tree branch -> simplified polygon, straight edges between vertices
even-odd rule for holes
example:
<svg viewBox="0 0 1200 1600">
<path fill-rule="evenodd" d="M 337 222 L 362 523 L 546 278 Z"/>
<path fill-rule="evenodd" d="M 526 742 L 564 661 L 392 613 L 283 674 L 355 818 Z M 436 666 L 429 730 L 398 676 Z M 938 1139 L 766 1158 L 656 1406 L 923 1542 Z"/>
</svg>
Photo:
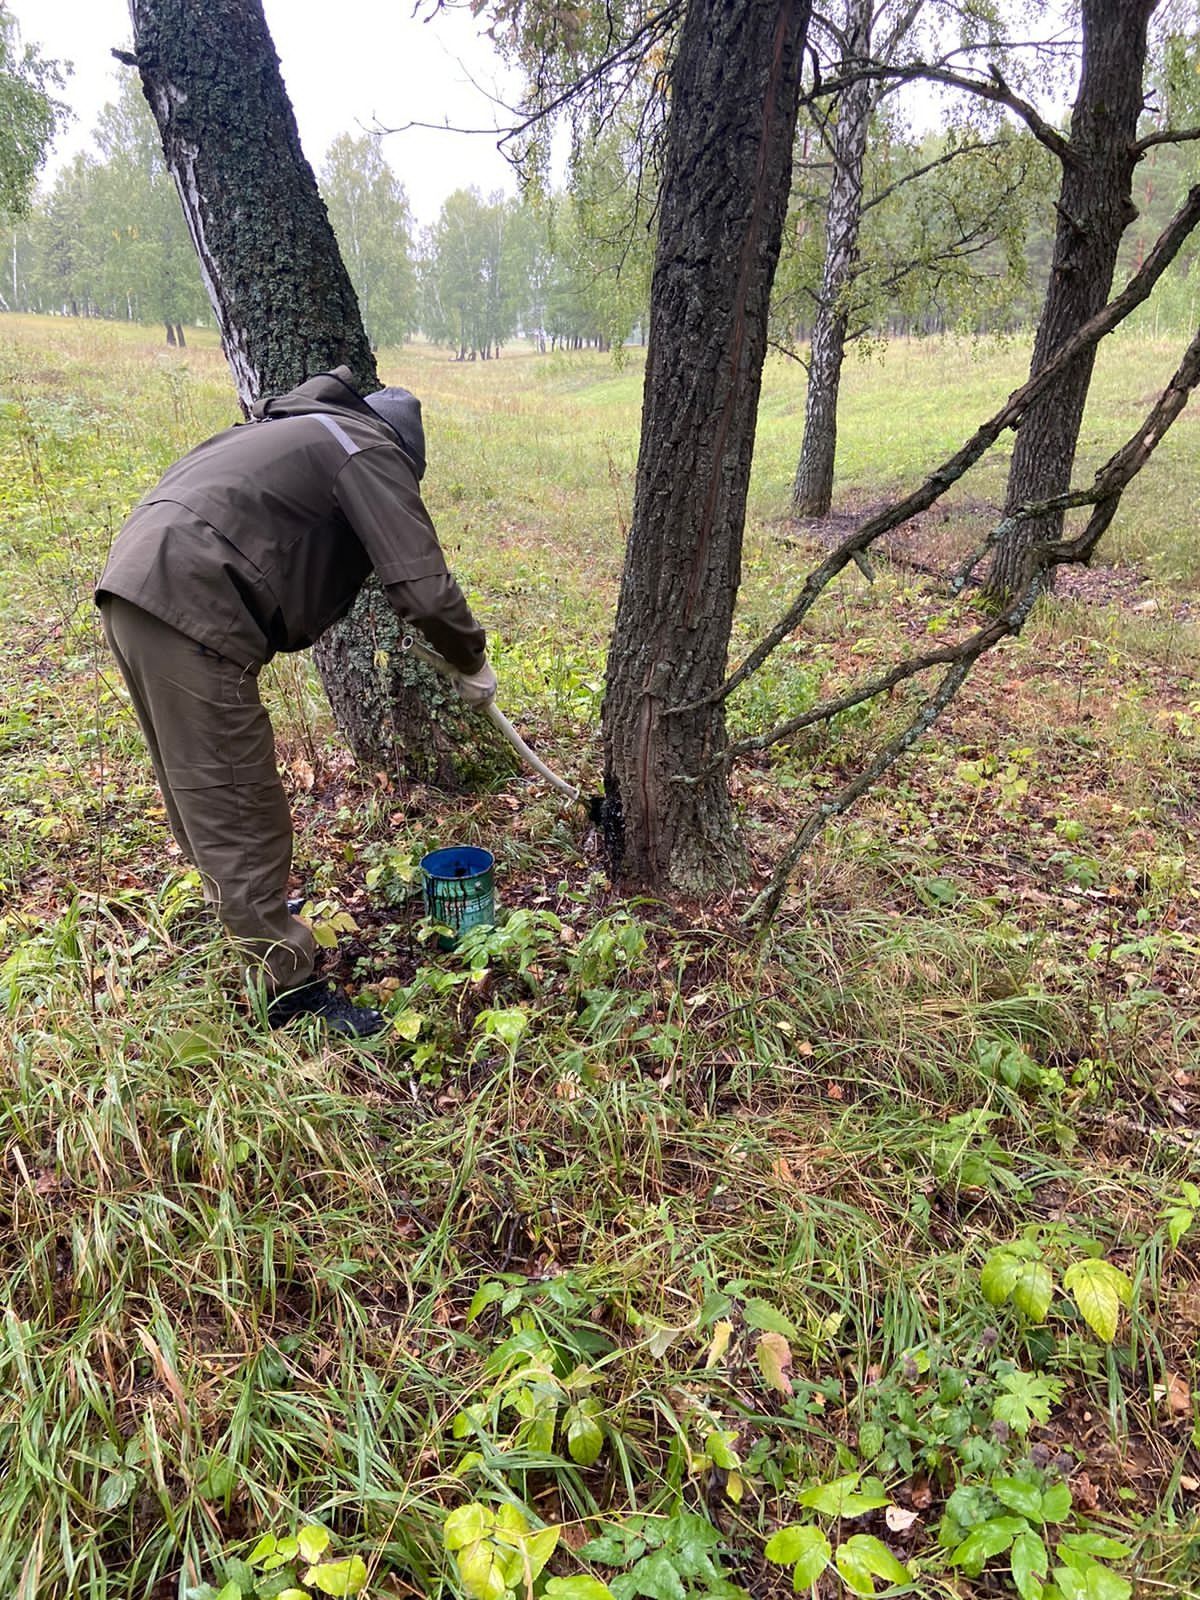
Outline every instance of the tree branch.
<svg viewBox="0 0 1200 1600">
<path fill-rule="evenodd" d="M 756 898 L 741 920 L 745 923 L 769 924 L 777 913 L 792 870 L 812 841 L 832 819 L 849 809 L 934 723 L 961 686 L 969 672 L 974 658 L 957 661 L 947 673 L 936 691 L 923 705 L 904 730 L 880 749 L 873 760 L 832 798 L 813 810 L 778 863 L 769 884 Z"/>
<path fill-rule="evenodd" d="M 1145 136 L 1134 143 L 1133 150 L 1139 157 L 1149 149 L 1159 145 L 1193 142 L 1200 139 L 1200 127 L 1180 130 L 1164 130 Z"/>
<path fill-rule="evenodd" d="M 809 371 L 809 362 L 797 352 L 778 340 L 769 338 L 768 346 L 780 354 L 800 364 L 806 372 Z"/>
<path fill-rule="evenodd" d="M 500 134 L 500 146 L 517 139 L 576 99 L 614 68 L 642 56 L 672 28 L 682 9 L 683 0 L 668 0 L 662 9 L 649 18 L 613 51 L 511 127 L 472 128 L 413 120 L 394 127 L 378 124 L 375 131 L 381 134 L 403 133 L 412 129 L 425 129 L 468 134 Z M 516 114 L 515 108 L 504 106 Z"/>
<path fill-rule="evenodd" d="M 1042 117 L 1035 107 L 1012 89 L 995 66 L 989 67 L 989 78 L 965 76 L 935 63 L 917 62 L 895 67 L 879 61 L 856 67 L 852 73 L 826 80 L 811 91 L 803 103 L 808 104 L 816 98 L 839 93 L 851 84 L 864 78 L 900 83 L 922 79 L 973 94 L 989 101 L 1006 106 L 1024 121 L 1034 136 L 1062 162 L 1079 165 L 1081 159 L 1069 142 Z"/>
<path fill-rule="evenodd" d="M 930 172 L 949 163 L 964 154 L 995 149 L 1000 145 L 998 140 L 968 142 L 955 148 L 902 176 L 862 203 L 861 210 L 862 214 L 881 204 L 906 185 L 916 181 Z"/>
</svg>

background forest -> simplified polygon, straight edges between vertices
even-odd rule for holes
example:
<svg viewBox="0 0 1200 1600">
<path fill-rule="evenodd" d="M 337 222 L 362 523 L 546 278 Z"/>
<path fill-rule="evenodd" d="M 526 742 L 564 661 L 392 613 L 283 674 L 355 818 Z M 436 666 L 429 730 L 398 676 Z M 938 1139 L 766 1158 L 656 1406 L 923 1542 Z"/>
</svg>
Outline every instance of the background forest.
<svg viewBox="0 0 1200 1600">
<path fill-rule="evenodd" d="M 652 243 L 636 173 L 628 171 L 617 135 L 578 156 L 566 189 L 515 199 L 460 189 L 447 197 L 433 225 L 418 230 L 379 136 L 345 134 L 333 143 L 317 176 L 373 344 L 392 346 L 422 335 L 464 359 L 487 358 L 521 337 L 544 349 L 607 348 L 645 339 Z M 965 128 L 918 138 L 878 116 L 872 132 L 865 177 L 867 208 L 854 291 L 854 331 L 868 343 L 893 334 L 1016 333 L 1035 319 L 1054 234 L 1048 166 L 1031 137 L 1008 132 L 992 149 Z M 211 325 L 211 312 L 152 116 L 132 79 L 95 128 L 95 152 L 76 156 L 33 201 L 28 217 L 7 221 L 0 303 L 9 310 L 165 324 L 169 344 L 186 324 Z M 798 162 L 793 209 L 776 287 L 773 332 L 780 345 L 797 349 L 809 334 L 822 267 L 823 209 L 829 167 L 811 130 Z M 1140 166 L 1134 193 L 1140 219 L 1123 246 L 1122 267 L 1127 270 L 1157 236 L 1191 170 L 1187 149 L 1165 145 Z M 1196 321 L 1197 249 L 1184 249 L 1146 318 L 1163 331 L 1188 328 Z M 936 166 L 959 147 L 958 161 Z"/>
</svg>

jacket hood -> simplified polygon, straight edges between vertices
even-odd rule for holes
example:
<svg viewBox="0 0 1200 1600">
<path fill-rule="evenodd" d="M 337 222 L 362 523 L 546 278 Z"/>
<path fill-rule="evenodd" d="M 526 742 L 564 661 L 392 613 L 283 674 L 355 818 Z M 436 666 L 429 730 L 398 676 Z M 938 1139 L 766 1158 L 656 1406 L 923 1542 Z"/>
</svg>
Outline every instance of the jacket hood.
<svg viewBox="0 0 1200 1600">
<path fill-rule="evenodd" d="M 365 403 L 372 412 L 383 419 L 394 431 L 402 447 L 416 464 L 418 480 L 422 477 L 425 469 L 425 444 L 420 401 L 407 389 L 400 387 L 386 387 L 365 397 Z"/>
<path fill-rule="evenodd" d="M 425 453 L 419 402 L 403 390 L 380 390 L 381 396 L 405 394 L 410 404 L 401 415 L 402 422 L 407 424 L 402 435 L 391 415 L 385 416 L 374 409 L 354 386 L 350 368 L 344 365 L 313 377 L 282 395 L 263 397 L 251 405 L 251 415 L 258 421 L 302 416 L 318 413 L 348 414 L 369 424 L 381 439 L 399 445 L 420 479 L 425 470 Z M 410 420 L 414 414 L 416 427 L 412 429 Z"/>
</svg>

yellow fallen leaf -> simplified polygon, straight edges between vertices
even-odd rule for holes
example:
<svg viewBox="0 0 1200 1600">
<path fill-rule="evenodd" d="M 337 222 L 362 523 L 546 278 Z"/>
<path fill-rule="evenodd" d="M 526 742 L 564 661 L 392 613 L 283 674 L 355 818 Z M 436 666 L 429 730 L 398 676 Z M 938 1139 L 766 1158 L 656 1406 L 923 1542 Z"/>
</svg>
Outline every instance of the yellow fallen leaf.
<svg viewBox="0 0 1200 1600">
<path fill-rule="evenodd" d="M 733 1323 L 723 1320 L 717 1322 L 714 1327 L 713 1336 L 705 1362 L 705 1370 L 711 1369 L 723 1360 L 729 1346 L 733 1329 Z"/>
<path fill-rule="evenodd" d="M 786 1373 L 792 1362 L 792 1352 L 786 1339 L 781 1333 L 767 1332 L 760 1336 L 755 1351 L 757 1363 L 768 1384 L 778 1392 L 789 1397 L 794 1393 L 792 1384 Z"/>
</svg>

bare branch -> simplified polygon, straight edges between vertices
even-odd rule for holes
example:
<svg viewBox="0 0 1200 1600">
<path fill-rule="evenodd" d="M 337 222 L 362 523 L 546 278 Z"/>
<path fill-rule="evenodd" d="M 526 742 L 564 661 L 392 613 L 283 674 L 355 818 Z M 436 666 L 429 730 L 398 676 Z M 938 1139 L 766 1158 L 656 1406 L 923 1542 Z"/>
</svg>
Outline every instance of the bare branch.
<svg viewBox="0 0 1200 1600">
<path fill-rule="evenodd" d="M 1000 525 L 1043 517 L 1047 511 L 1093 505 L 1093 514 L 1078 537 L 1034 547 L 1020 593 L 997 618 L 959 643 L 898 664 L 893 670 L 762 735 L 731 746 L 726 755 L 764 748 L 804 726 L 823 721 L 935 665 L 949 664 L 949 672 L 901 733 L 881 747 L 871 762 L 832 798 L 813 809 L 777 865 L 770 882 L 743 918 L 765 924 L 776 914 L 791 871 L 807 847 L 832 818 L 845 812 L 931 727 L 964 682 L 978 659 L 1008 636 L 1019 633 L 1044 586 L 1047 572 L 1058 565 L 1086 563 L 1113 519 L 1126 485 L 1140 472 L 1200 382 L 1200 334 L 1198 330 L 1143 425 L 1099 469 L 1090 488 L 1061 495 L 1045 502 L 1025 505 Z"/>
<path fill-rule="evenodd" d="M 796 362 L 803 367 L 806 373 L 809 369 L 809 362 L 797 352 L 780 341 L 768 338 L 768 346 L 780 354 Z"/>
<path fill-rule="evenodd" d="M 903 660 L 887 672 L 782 723 L 762 734 L 737 741 L 729 746 L 715 766 L 730 763 L 742 754 L 766 749 L 809 727 L 830 721 L 843 712 L 888 692 L 902 683 L 938 665 L 950 665 L 969 656 L 973 659 L 1012 632 L 1002 617 L 992 621 L 957 644 L 945 646 L 921 656 Z"/>
<path fill-rule="evenodd" d="M 418 128 L 469 134 L 500 134 L 499 144 L 503 145 L 520 138 L 532 128 L 542 123 L 576 99 L 616 67 L 629 64 L 641 57 L 673 27 L 682 8 L 683 0 L 668 0 L 662 9 L 649 18 L 613 51 L 511 127 L 469 128 L 443 123 L 412 121 L 393 127 L 378 125 L 376 131 L 381 134 L 401 133 Z M 506 107 L 519 115 L 515 108 Z"/>
<path fill-rule="evenodd" d="M 833 818 L 843 813 L 925 734 L 957 692 L 970 670 L 974 658 L 964 658 L 952 666 L 933 695 L 926 701 L 904 730 L 880 749 L 873 760 L 835 795 L 813 810 L 778 863 L 769 883 L 741 919 L 745 922 L 766 926 L 776 915 L 792 870 L 812 841 Z"/>
<path fill-rule="evenodd" d="M 1200 140 L 1200 127 L 1180 130 L 1163 130 L 1143 137 L 1135 142 L 1132 149 L 1139 156 L 1155 146 L 1167 144 L 1176 144 Z"/>
<path fill-rule="evenodd" d="M 852 83 L 867 78 L 897 85 L 919 79 L 942 84 L 1007 107 L 1023 120 L 1034 136 L 1063 162 L 1079 165 L 1080 157 L 1067 140 L 1044 119 L 1032 104 L 1016 93 L 1007 83 L 995 66 L 990 67 L 988 78 L 967 76 L 933 62 L 917 62 L 900 65 L 872 62 L 854 68 L 852 72 L 826 80 L 806 97 L 805 104 L 809 104 L 813 99 L 839 93 Z"/>
<path fill-rule="evenodd" d="M 960 145 L 899 178 L 862 203 L 861 210 L 863 214 L 881 204 L 906 185 L 916 181 L 930 172 L 953 161 L 962 155 L 999 148 L 999 140 L 970 142 Z"/>
</svg>

